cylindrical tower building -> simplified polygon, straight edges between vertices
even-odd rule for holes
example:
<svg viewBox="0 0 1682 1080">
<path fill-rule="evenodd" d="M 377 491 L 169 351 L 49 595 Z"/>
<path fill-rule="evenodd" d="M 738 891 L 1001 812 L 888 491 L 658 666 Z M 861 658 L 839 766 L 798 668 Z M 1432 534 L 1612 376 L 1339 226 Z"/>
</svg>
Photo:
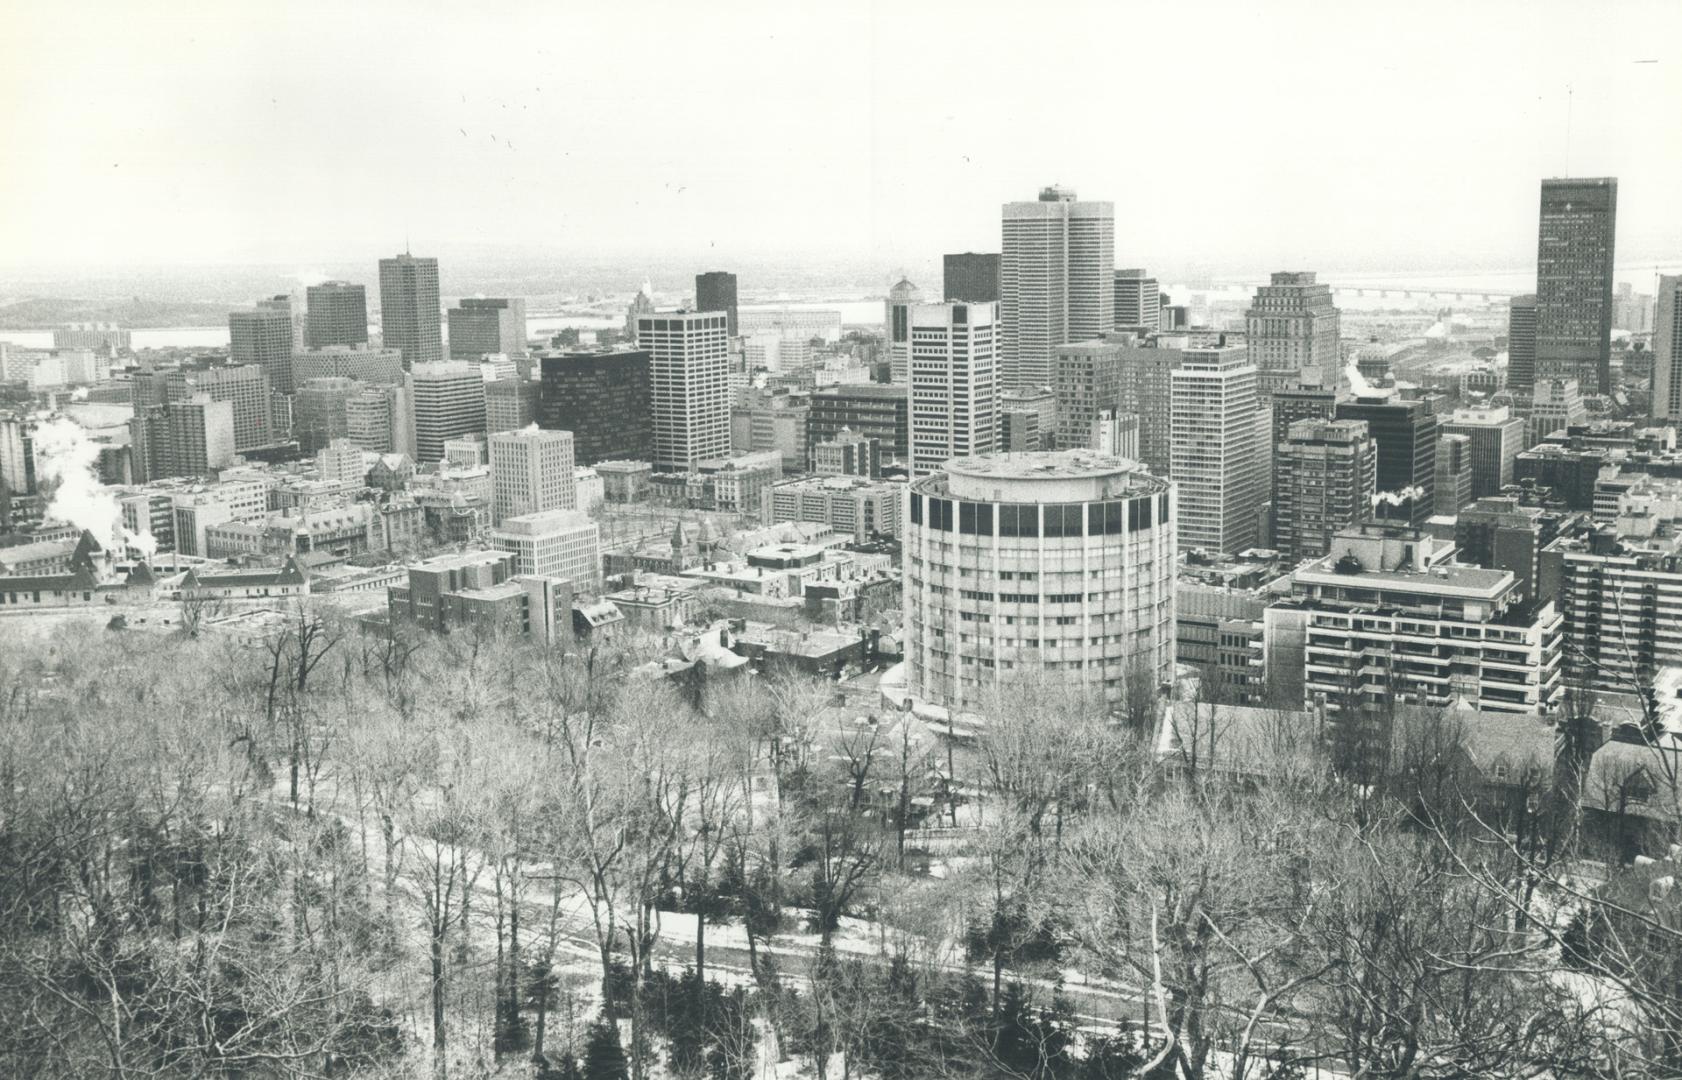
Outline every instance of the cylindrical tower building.
<svg viewBox="0 0 1682 1080">
<path fill-rule="evenodd" d="M 1151 690 L 1172 680 L 1175 657 L 1175 498 L 1173 486 L 1126 459 L 1080 450 L 956 458 L 911 485 L 904 543 L 905 638 L 908 688 L 921 701 L 954 708 L 976 708 L 1013 677 L 1044 671 L 1060 682 L 1080 684 L 1119 705 L 1128 689 L 1130 669 L 1148 673 Z"/>
</svg>

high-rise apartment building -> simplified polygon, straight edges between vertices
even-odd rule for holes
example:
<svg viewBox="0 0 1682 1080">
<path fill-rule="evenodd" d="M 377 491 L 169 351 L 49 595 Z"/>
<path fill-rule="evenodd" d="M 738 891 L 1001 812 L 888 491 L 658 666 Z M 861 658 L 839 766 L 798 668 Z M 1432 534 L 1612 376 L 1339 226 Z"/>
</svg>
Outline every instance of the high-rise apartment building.
<svg viewBox="0 0 1682 1080">
<path fill-rule="evenodd" d="M 1386 714 L 1397 703 L 1441 707 L 1462 698 L 1481 710 L 1547 715 L 1562 701 L 1561 651 L 1563 620 L 1552 604 L 1533 605 L 1510 571 L 1486 569 L 1454 563 L 1454 543 L 1404 525 L 1369 522 L 1338 533 L 1327 556 L 1292 573 L 1292 597 L 1267 611 L 1270 631 L 1277 615 L 1287 612 L 1297 620 L 1306 695 L 1323 699 L 1335 723 L 1349 722 L 1368 713 Z"/>
<path fill-rule="evenodd" d="M 1305 369 L 1317 369 L 1316 381 L 1336 387 L 1342 371 L 1339 348 L 1340 315 L 1332 300 L 1331 287 L 1317 282 L 1315 272 L 1273 272 L 1269 285 L 1260 286 L 1246 315 L 1246 345 L 1251 360 L 1258 368 L 1258 385 L 1264 398 L 1269 398 L 1278 389 L 1301 384 Z"/>
<path fill-rule="evenodd" d="M 515 377 L 485 382 L 486 414 L 486 430 L 490 433 L 520 429 L 536 424 L 540 395 L 540 383 L 530 379 Z"/>
<path fill-rule="evenodd" d="M 1525 421 L 1503 405 L 1459 409 L 1440 426 L 1443 433 L 1465 435 L 1470 439 L 1472 488 L 1469 499 L 1479 499 L 1500 494 L 1502 489 L 1514 481 L 1514 467 L 1517 456 L 1524 449 Z"/>
<path fill-rule="evenodd" d="M 1651 413 L 1656 420 L 1682 421 L 1682 276 L 1660 276 L 1652 341 L 1653 363 Z"/>
<path fill-rule="evenodd" d="M 308 323 L 307 346 L 311 348 L 336 345 L 358 345 L 368 343 L 366 291 L 363 285 L 339 281 L 331 281 L 311 286 L 306 289 Z"/>
<path fill-rule="evenodd" d="M 1506 383 L 1508 390 L 1521 398 L 1529 395 L 1537 380 L 1536 357 L 1537 299 L 1535 295 L 1514 296 L 1510 302 L 1508 326 L 1508 365 Z"/>
<path fill-rule="evenodd" d="M 711 271 L 695 275 L 695 310 L 706 312 L 725 312 L 727 316 L 727 331 L 729 336 L 734 337 L 738 335 L 738 289 L 737 276 L 733 273 L 721 271 Z"/>
<path fill-rule="evenodd" d="M 1012 682 L 1043 677 L 1081 689 L 1096 701 L 1121 705 L 1129 692 L 1152 693 L 1172 681 L 1175 656 L 1175 516 L 1173 484 L 1140 471 L 1135 462 L 1078 451 L 952 459 L 940 471 L 912 482 L 903 535 L 905 656 L 910 693 L 921 700 L 954 709 L 981 707 Z"/>
<path fill-rule="evenodd" d="M 414 417 L 413 426 L 417 461 L 422 463 L 442 461 L 445 441 L 467 435 L 485 433 L 485 402 L 484 381 L 476 365 L 454 362 L 436 362 L 416 365 L 409 372 L 409 390 Z"/>
<path fill-rule="evenodd" d="M 939 469 L 948 459 L 992 453 L 997 435 L 999 393 L 996 363 L 998 305 L 950 303 L 916 305 L 908 312 L 911 352 L 910 407 L 912 475 L 924 475 Z"/>
<path fill-rule="evenodd" d="M 1160 328 L 1161 314 L 1161 295 L 1159 282 L 1155 278 L 1147 276 L 1145 270 L 1137 268 L 1116 269 L 1114 273 L 1114 316 L 1113 325 L 1116 330 L 1143 330 L 1154 332 Z"/>
<path fill-rule="evenodd" d="M 1391 502 L 1405 502 L 1406 518 L 1420 528 L 1434 512 L 1433 488 L 1435 483 L 1438 418 L 1427 401 L 1372 395 L 1341 402 L 1335 407 L 1337 420 L 1364 420 L 1377 449 L 1377 487 L 1380 494 L 1389 496 Z"/>
<path fill-rule="evenodd" d="M 974 303 L 995 302 L 1000 300 L 1000 253 L 956 253 L 943 255 L 943 300 Z"/>
<path fill-rule="evenodd" d="M 1325 555 L 1337 533 L 1366 519 L 1376 487 L 1377 454 L 1364 422 L 1308 418 L 1293 423 L 1275 450 L 1272 496 L 1275 525 L 1274 546 L 1294 562 Z"/>
<path fill-rule="evenodd" d="M 535 429 L 494 433 L 489 438 L 489 458 L 493 488 L 493 518 L 497 521 L 519 515 L 576 508 L 573 439 L 571 432 Z"/>
<path fill-rule="evenodd" d="M 903 278 L 890 289 L 885 305 L 884 320 L 890 364 L 890 378 L 893 383 L 903 385 L 909 383 L 910 359 L 910 313 L 913 307 L 923 302 L 922 292 L 910 281 Z"/>
<path fill-rule="evenodd" d="M 294 390 L 292 359 L 294 345 L 292 317 L 289 304 L 285 309 L 274 307 L 261 307 L 252 311 L 234 311 L 229 314 L 230 351 L 229 362 L 233 365 L 253 365 L 265 372 L 273 392 L 289 394 Z"/>
<path fill-rule="evenodd" d="M 538 423 L 545 429 L 571 431 L 577 463 L 588 465 L 611 460 L 652 461 L 653 452 L 652 414 L 649 353 L 641 348 L 542 354 L 539 359 L 541 380 Z"/>
<path fill-rule="evenodd" d="M 416 257 L 406 253 L 379 261 L 380 295 L 383 345 L 400 350 L 405 368 L 411 369 L 419 364 L 440 362 L 444 359 L 441 326 L 441 308 L 437 259 L 428 257 Z"/>
<path fill-rule="evenodd" d="M 1617 184 L 1616 178 L 1574 178 L 1542 180 L 1538 242 L 1536 311 L 1536 376 L 1576 378 L 1585 391 L 1601 394 L 1611 393 L 1610 352 L 1613 306 Z"/>
<path fill-rule="evenodd" d="M 1114 328 L 1114 212 L 1112 202 L 1079 201 L 1072 190 L 1048 186 L 1036 201 L 1005 203 L 1003 210 L 999 313 L 1000 327 L 1000 385 L 1004 389 L 1050 385 L 1054 349 L 1062 343 L 1097 339 Z"/>
<path fill-rule="evenodd" d="M 653 463 L 656 471 L 693 472 L 700 461 L 728 457 L 730 444 L 730 410 L 728 386 L 728 322 L 725 312 L 663 312 L 638 318 L 638 345 L 648 353 L 653 421 Z"/>
<path fill-rule="evenodd" d="M 1056 398 L 1056 435 L 1058 449 L 1096 448 L 1100 420 L 1108 410 L 1113 413 L 1121 396 L 1123 348 L 1120 344 L 1101 341 L 1063 343 L 1055 349 L 1051 387 Z"/>
<path fill-rule="evenodd" d="M 1261 506 L 1266 498 L 1264 465 L 1267 431 L 1257 389 L 1257 372 L 1241 345 L 1186 350 L 1179 366 L 1171 374 L 1171 476 L 1178 490 L 1177 538 L 1181 547 L 1235 553 L 1258 545 Z"/>
<path fill-rule="evenodd" d="M 526 352 L 527 346 L 526 306 L 523 298 L 464 298 L 447 312 L 449 359 L 475 362 L 487 354 L 513 355 Z M 393 344 L 388 335 L 386 344 Z"/>
</svg>

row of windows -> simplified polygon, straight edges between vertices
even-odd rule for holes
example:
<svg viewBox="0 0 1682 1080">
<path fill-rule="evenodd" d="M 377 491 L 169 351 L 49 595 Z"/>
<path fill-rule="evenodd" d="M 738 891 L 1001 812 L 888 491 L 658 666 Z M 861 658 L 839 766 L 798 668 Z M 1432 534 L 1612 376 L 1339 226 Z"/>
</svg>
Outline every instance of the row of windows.
<svg viewBox="0 0 1682 1080">
<path fill-rule="evenodd" d="M 1168 519 L 1168 493 L 1120 501 L 1060 504 L 1000 504 L 963 502 L 911 493 L 911 523 L 919 525 L 926 523 L 930 529 L 973 535 L 1012 537 L 1046 536 L 1050 538 L 1111 535 L 1151 528 L 1154 522 Z"/>
</svg>

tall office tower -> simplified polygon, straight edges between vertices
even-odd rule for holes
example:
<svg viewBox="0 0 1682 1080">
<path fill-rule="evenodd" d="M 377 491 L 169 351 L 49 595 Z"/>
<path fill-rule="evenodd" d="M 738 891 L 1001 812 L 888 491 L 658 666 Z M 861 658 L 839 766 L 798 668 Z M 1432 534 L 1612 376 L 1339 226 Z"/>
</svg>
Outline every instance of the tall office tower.
<svg viewBox="0 0 1682 1080">
<path fill-rule="evenodd" d="M 1338 420 L 1364 420 L 1377 448 L 1377 488 L 1381 495 L 1389 495 L 1392 503 L 1401 499 L 1409 521 L 1416 527 L 1422 527 L 1433 512 L 1438 420 L 1429 402 L 1373 395 L 1338 403 L 1335 415 Z"/>
<path fill-rule="evenodd" d="M 1654 419 L 1677 421 L 1682 419 L 1682 276 L 1660 276 L 1652 341 L 1653 359 L 1651 410 Z"/>
<path fill-rule="evenodd" d="M 539 358 L 541 382 L 538 422 L 545 429 L 571 431 L 577 464 L 590 465 L 609 460 L 651 461 L 653 456 L 652 414 L 649 353 L 636 348 L 585 352 L 544 353 Z"/>
<path fill-rule="evenodd" d="M 1317 382 L 1335 387 L 1343 376 L 1339 348 L 1340 324 L 1339 310 L 1333 305 L 1330 286 L 1318 283 L 1314 272 L 1273 272 L 1270 285 L 1260 286 L 1246 315 L 1246 343 L 1251 360 L 1257 365 L 1259 387 L 1264 398 L 1269 398 L 1277 390 L 1303 382 L 1305 368 L 1318 370 Z"/>
<path fill-rule="evenodd" d="M 1096 448 L 1094 440 L 1098 435 L 1098 422 L 1106 410 L 1114 411 L 1121 396 L 1123 350 L 1121 345 L 1100 341 L 1061 344 L 1055 349 L 1051 387 L 1056 399 L 1056 434 L 1058 449 Z"/>
<path fill-rule="evenodd" d="M 1000 298 L 1000 254 L 967 252 L 943 255 L 943 300 L 974 303 L 997 302 Z"/>
<path fill-rule="evenodd" d="M 1474 487 L 1473 444 L 1471 437 L 1458 433 L 1443 433 L 1438 436 L 1432 497 L 1434 515 L 1456 516 L 1460 509 L 1472 502 Z"/>
<path fill-rule="evenodd" d="M 722 271 L 713 271 L 698 274 L 695 279 L 696 310 L 703 312 L 726 312 L 728 336 L 735 337 L 738 333 L 738 295 L 736 274 Z"/>
<path fill-rule="evenodd" d="M 449 356 L 451 360 L 476 361 L 486 354 L 515 355 L 527 351 L 527 333 L 525 300 L 516 298 L 476 298 L 465 298 L 447 312 L 449 348 Z M 388 336 L 386 344 L 393 344 Z"/>
<path fill-rule="evenodd" d="M 1472 489 L 1468 501 L 1501 494 L 1502 488 L 1514 481 L 1514 467 L 1518 453 L 1525 449 L 1525 421 L 1503 406 L 1458 409 L 1441 427 L 1443 433 L 1465 435 L 1470 439 Z"/>
<path fill-rule="evenodd" d="M 237 453 L 285 441 L 273 423 L 271 389 L 265 369 L 255 364 L 180 368 L 165 375 L 167 400 L 171 403 L 190 400 L 197 394 L 206 394 L 213 400 L 230 402 L 232 406 L 234 448 Z"/>
<path fill-rule="evenodd" d="M 485 382 L 486 414 L 486 430 L 490 433 L 520 429 L 536 424 L 541 384 L 533 380 L 515 377 Z"/>
<path fill-rule="evenodd" d="M 600 546 L 598 525 L 582 510 L 562 509 L 513 516 L 502 521 L 490 534 L 490 540 L 497 549 L 514 553 L 516 573 L 567 578 L 579 590 L 592 591 L 600 585 Z"/>
<path fill-rule="evenodd" d="M 1037 201 L 1005 203 L 1003 210 L 999 317 L 1001 326 L 999 359 L 1001 388 L 1036 387 L 1050 384 L 1053 350 L 1062 343 L 1097 339 L 1114 327 L 1114 219 L 1113 202 L 1079 202 L 1074 191 L 1051 186 L 1042 190 Z"/>
<path fill-rule="evenodd" d="M 329 281 L 306 289 L 308 324 L 307 346 L 311 348 L 336 345 L 355 345 L 368 343 L 367 306 L 364 286 L 341 281 Z"/>
<path fill-rule="evenodd" d="M 1159 335 L 1142 345 L 1122 345 L 1121 392 L 1118 409 L 1139 417 L 1138 457 L 1151 471 L 1164 476 L 1170 475 L 1171 457 L 1171 414 L 1172 372 L 1179 367 L 1191 342 L 1186 336 Z M 1213 343 L 1224 342 L 1224 337 L 1217 336 Z"/>
<path fill-rule="evenodd" d="M 1114 329 L 1119 330 L 1136 330 L 1141 328 L 1154 332 L 1160 328 L 1161 312 L 1161 295 L 1158 280 L 1148 277 L 1142 268 L 1116 269 L 1113 280 L 1114 296 Z"/>
<path fill-rule="evenodd" d="M 294 350 L 304 347 L 308 340 L 308 316 L 305 297 L 294 294 L 277 294 L 271 297 L 258 300 L 255 306 L 257 310 L 283 312 L 288 316 L 291 328 L 291 339 Z"/>
<path fill-rule="evenodd" d="M 1584 389 L 1599 394 L 1611 393 L 1610 338 L 1612 328 L 1617 184 L 1615 177 L 1542 180 L 1537 265 L 1536 321 L 1536 376 L 1576 378 Z"/>
<path fill-rule="evenodd" d="M 948 459 L 992 453 L 997 435 L 999 390 L 996 363 L 998 305 L 967 303 L 916 304 L 909 312 L 911 346 L 910 403 L 911 475 L 920 476 L 938 470 Z"/>
<path fill-rule="evenodd" d="M 655 305 L 651 293 L 649 284 L 646 280 L 628 308 L 626 322 L 626 334 L 635 342 L 640 318 L 645 315 L 652 315 L 655 311 Z"/>
<path fill-rule="evenodd" d="M 951 708 L 976 709 L 1015 680 L 1045 675 L 1113 705 L 1123 704 L 1127 693 L 1152 693 L 1173 680 L 1175 653 L 1175 485 L 1140 471 L 1136 462 L 1078 451 L 953 459 L 938 473 L 911 482 L 908 522 L 903 526 L 905 656 L 910 694 L 923 701 Z"/>
<path fill-rule="evenodd" d="M 1325 555 L 1335 534 L 1366 519 L 1376 487 L 1377 453 L 1364 422 L 1308 418 L 1291 423 L 1285 438 L 1276 445 L 1272 497 L 1275 525 L 1274 546 L 1294 562 Z"/>
<path fill-rule="evenodd" d="M 442 342 L 438 266 L 435 258 L 414 256 L 405 253 L 379 261 L 380 295 L 383 345 L 401 350 L 405 368 L 411 369 L 418 364 L 439 362 L 444 359 Z"/>
<path fill-rule="evenodd" d="M 415 451 L 412 427 L 412 409 L 404 386 L 373 385 L 362 387 L 346 399 L 346 436 L 361 449 L 383 454 L 400 453 L 413 458 Z"/>
<path fill-rule="evenodd" d="M 292 317 L 289 304 L 286 308 L 262 307 L 252 311 L 234 311 L 229 314 L 230 349 L 229 362 L 233 365 L 255 365 L 265 373 L 274 392 L 288 394 L 294 392 L 292 354 L 294 346 Z"/>
<path fill-rule="evenodd" d="M 207 394 L 196 394 L 189 400 L 170 403 L 168 407 L 169 476 L 202 476 L 232 465 L 235 457 L 234 426 L 234 407 L 230 401 L 215 401 Z"/>
<path fill-rule="evenodd" d="M 1276 389 L 1271 404 L 1271 446 L 1276 446 L 1287 439 L 1291 425 L 1303 420 L 1331 420 L 1336 408 L 1336 391 L 1326 386 L 1300 384 Z"/>
<path fill-rule="evenodd" d="M 653 421 L 653 466 L 658 471 L 692 472 L 701 460 L 728 457 L 730 444 L 730 406 L 728 388 L 728 321 L 724 312 L 673 312 L 639 317 L 637 343 L 648 353 Z"/>
<path fill-rule="evenodd" d="M 573 435 L 566 431 L 523 430 L 496 433 L 489 437 L 489 458 L 493 487 L 493 519 L 499 522 L 508 517 L 552 510 L 569 510 L 575 508 Z"/>
<path fill-rule="evenodd" d="M 1537 382 L 1532 397 L 1525 439 L 1525 450 L 1534 447 L 1552 433 L 1574 425 L 1587 423 L 1588 411 L 1575 380 L 1545 379 Z"/>
<path fill-rule="evenodd" d="M 1171 373 L 1171 476 L 1178 490 L 1177 536 L 1180 547 L 1235 553 L 1257 545 L 1260 510 L 1267 496 L 1264 485 L 1265 415 L 1257 393 L 1257 372 L 1241 345 L 1185 350 L 1181 364 Z"/>
<path fill-rule="evenodd" d="M 1508 364 L 1506 382 L 1507 389 L 1520 397 L 1527 396 L 1536 383 L 1537 297 L 1533 295 L 1514 296 L 1510 302 L 1508 329 Z"/>
<path fill-rule="evenodd" d="M 414 417 L 413 424 L 417 463 L 435 462 L 444 459 L 444 442 L 464 435 L 483 434 L 485 430 L 485 396 L 483 379 L 476 365 L 454 362 L 416 364 L 409 372 L 409 390 Z"/>
<path fill-rule="evenodd" d="M 335 439 L 348 437 L 349 400 L 363 388 L 351 378 L 331 378 L 307 379 L 298 386 L 293 405 L 294 435 L 303 454 L 314 454 Z"/>
<path fill-rule="evenodd" d="M 910 310 L 923 301 L 922 292 L 910 281 L 903 278 L 890 289 L 885 305 L 885 320 L 890 366 L 890 378 L 893 383 L 902 385 L 909 384 L 910 358 Z"/>
</svg>

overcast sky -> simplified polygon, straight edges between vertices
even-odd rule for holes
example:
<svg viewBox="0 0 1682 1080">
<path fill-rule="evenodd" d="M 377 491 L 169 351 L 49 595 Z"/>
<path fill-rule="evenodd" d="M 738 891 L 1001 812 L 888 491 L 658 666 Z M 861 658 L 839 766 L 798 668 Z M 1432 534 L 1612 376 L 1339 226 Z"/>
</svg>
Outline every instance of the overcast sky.
<svg viewBox="0 0 1682 1080">
<path fill-rule="evenodd" d="M 1682 0 L 1465 0 L 1040 3 L 581 3 L 276 2 L 0 3 L 0 261 L 9 264 L 283 262 L 372 257 L 410 245 L 419 254 L 507 244 L 581 257 L 756 254 L 922 262 L 944 250 L 997 250 L 1000 204 L 1055 180 L 1116 204 L 1116 251 L 1122 265 L 1520 266 L 1533 260 L 1538 179 L 1546 174 L 1619 176 L 1619 264 L 1682 260 Z M 1566 87 L 1574 87 L 1568 164 Z"/>
</svg>

